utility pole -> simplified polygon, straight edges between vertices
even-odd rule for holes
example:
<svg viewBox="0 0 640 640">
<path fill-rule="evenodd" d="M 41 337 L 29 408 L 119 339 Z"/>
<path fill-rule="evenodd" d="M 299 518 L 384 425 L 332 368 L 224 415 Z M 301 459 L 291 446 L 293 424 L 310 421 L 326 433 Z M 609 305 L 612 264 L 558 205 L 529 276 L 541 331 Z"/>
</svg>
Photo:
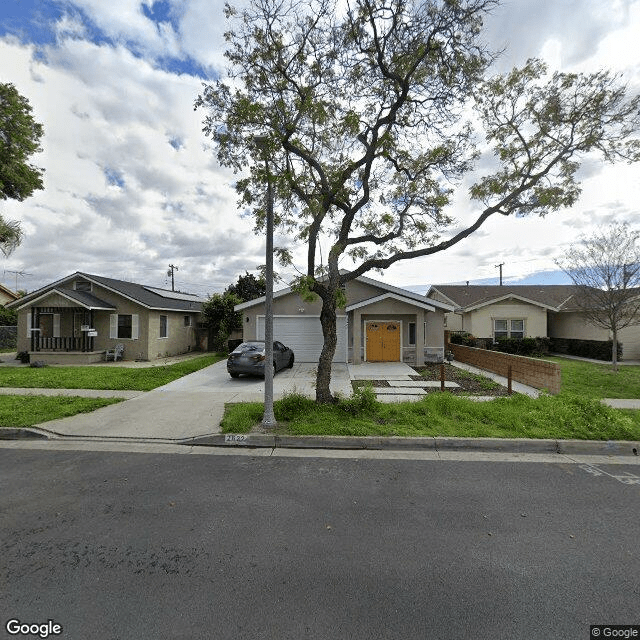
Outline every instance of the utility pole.
<svg viewBox="0 0 640 640">
<path fill-rule="evenodd" d="M 179 271 L 178 267 L 171 264 L 170 264 L 167 272 L 167 276 L 171 276 L 171 281 L 172 291 L 175 291 L 174 284 L 174 271 Z"/>
<path fill-rule="evenodd" d="M 499 275 L 500 281 L 499 283 L 501 287 L 503 284 L 503 276 L 502 267 L 506 264 L 504 263 L 500 263 L 499 265 L 495 265 L 495 268 L 499 268 Z"/>
<path fill-rule="evenodd" d="M 266 286 L 265 301 L 265 351 L 264 372 L 265 376 L 264 407 L 262 426 L 267 429 L 273 429 L 277 424 L 274 412 L 273 385 L 274 368 L 273 363 L 273 240 L 274 214 L 274 192 L 268 158 L 268 138 L 264 136 L 255 136 L 255 145 L 262 151 L 264 157 L 266 186 L 266 259 L 265 282 Z"/>
</svg>

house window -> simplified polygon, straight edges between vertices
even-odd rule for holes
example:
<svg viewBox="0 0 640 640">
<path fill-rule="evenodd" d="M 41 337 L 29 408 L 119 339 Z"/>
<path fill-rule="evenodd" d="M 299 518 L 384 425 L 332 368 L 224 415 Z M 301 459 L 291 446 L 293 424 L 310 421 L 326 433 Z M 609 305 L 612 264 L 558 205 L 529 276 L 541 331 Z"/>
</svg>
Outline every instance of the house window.
<svg viewBox="0 0 640 640">
<path fill-rule="evenodd" d="M 117 337 L 120 338 L 128 339 L 132 338 L 132 315 L 126 315 L 118 314 L 118 328 Z"/>
<path fill-rule="evenodd" d="M 497 340 L 501 338 L 524 338 L 524 319 L 494 319 L 494 340 Z"/>
<path fill-rule="evenodd" d="M 416 342 L 416 323 L 414 322 L 409 322 L 408 325 L 409 336 L 408 343 L 411 346 L 415 346 Z"/>
<path fill-rule="evenodd" d="M 192 325 L 192 316 L 190 315 L 185 315 L 184 318 L 184 327 L 191 327 Z"/>
<path fill-rule="evenodd" d="M 168 336 L 168 316 L 164 315 L 160 315 L 160 333 L 159 337 L 162 338 L 167 338 Z"/>
<path fill-rule="evenodd" d="M 92 283 L 88 281 L 75 281 L 75 290 L 78 291 L 87 292 L 91 292 L 92 290 Z"/>
</svg>

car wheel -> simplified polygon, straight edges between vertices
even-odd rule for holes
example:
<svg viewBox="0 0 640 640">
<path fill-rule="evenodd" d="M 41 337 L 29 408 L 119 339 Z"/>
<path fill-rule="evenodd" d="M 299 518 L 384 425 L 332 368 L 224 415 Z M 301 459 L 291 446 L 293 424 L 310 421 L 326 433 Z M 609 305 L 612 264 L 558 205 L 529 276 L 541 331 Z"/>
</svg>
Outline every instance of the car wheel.
<svg viewBox="0 0 640 640">
<path fill-rule="evenodd" d="M 294 354 L 292 353 L 288 364 L 288 368 L 292 368 L 294 363 Z"/>
<path fill-rule="evenodd" d="M 240 374 L 236 372 L 230 372 L 230 376 L 233 378 L 238 378 Z"/>
</svg>

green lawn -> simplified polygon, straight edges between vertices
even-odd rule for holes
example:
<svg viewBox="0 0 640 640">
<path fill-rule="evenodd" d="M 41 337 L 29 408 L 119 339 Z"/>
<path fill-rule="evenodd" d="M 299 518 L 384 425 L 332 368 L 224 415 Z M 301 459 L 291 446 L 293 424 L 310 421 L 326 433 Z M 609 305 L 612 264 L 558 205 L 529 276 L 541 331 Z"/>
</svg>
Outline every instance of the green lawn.
<svg viewBox="0 0 640 640">
<path fill-rule="evenodd" d="M 447 393 L 434 393 L 417 402 L 386 404 L 377 402 L 372 392 L 365 390 L 356 393 L 354 397 L 330 406 L 316 404 L 313 400 L 295 394 L 275 402 L 275 414 L 283 433 L 299 435 L 408 436 L 433 436 L 618 440 L 640 440 L 640 425 L 639 412 L 624 412 L 607 407 L 595 399 L 582 398 L 568 393 L 534 399 L 521 395 L 497 399 L 490 402 L 477 402 Z M 222 426 L 223 433 L 245 433 L 261 421 L 263 410 L 262 403 L 227 404 Z"/>
<path fill-rule="evenodd" d="M 122 399 L 104 398 L 64 397 L 58 396 L 50 397 L 38 396 L 0 396 L 0 427 L 27 427 L 47 421 L 66 417 L 85 412 L 90 412 L 102 407 L 119 402 Z"/>
<path fill-rule="evenodd" d="M 582 396 L 586 398 L 640 398 L 640 366 L 620 366 L 617 373 L 613 371 L 611 365 L 593 363 L 557 357 L 544 359 L 556 362 L 560 365 L 562 374 L 562 391 Z"/>
<path fill-rule="evenodd" d="M 120 390 L 131 390 L 148 391 L 215 363 L 227 357 L 226 354 L 211 354 L 171 365 L 136 368 L 88 366 L 32 368 L 28 367 L 12 367 L 0 368 L 0 387 L 32 388 Z"/>
</svg>

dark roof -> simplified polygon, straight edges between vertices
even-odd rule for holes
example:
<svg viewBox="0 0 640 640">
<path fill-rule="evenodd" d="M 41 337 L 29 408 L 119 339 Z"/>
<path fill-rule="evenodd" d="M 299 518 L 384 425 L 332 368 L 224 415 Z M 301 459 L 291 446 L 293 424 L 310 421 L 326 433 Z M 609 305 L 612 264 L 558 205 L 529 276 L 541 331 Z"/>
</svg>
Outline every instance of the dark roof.
<svg viewBox="0 0 640 640">
<path fill-rule="evenodd" d="M 112 304 L 101 299 L 88 292 L 74 290 L 66 288 L 59 287 L 51 291 L 56 293 L 56 291 L 78 302 L 82 305 L 90 309 L 92 308 L 97 309 L 115 309 L 116 307 Z"/>
<path fill-rule="evenodd" d="M 158 289 L 139 284 L 94 275 L 79 273 L 81 275 L 140 303 L 147 307 L 154 309 L 182 310 L 187 311 L 201 311 L 203 301 L 198 296 Z"/>
<path fill-rule="evenodd" d="M 115 308 L 112 304 L 106 303 L 90 293 L 74 290 L 64 285 L 77 278 L 81 278 L 95 283 L 125 297 L 150 309 L 198 312 L 202 310 L 203 300 L 197 296 L 150 287 L 135 283 L 80 272 L 76 272 L 44 287 L 10 304 L 10 306 L 21 306 L 33 299 L 43 295 L 49 291 L 58 290 L 85 304 L 84 299 L 88 302 L 96 302 L 103 306 L 107 304 L 109 308 Z"/>
<path fill-rule="evenodd" d="M 435 290 L 450 300 L 458 308 L 463 309 L 476 306 L 509 296 L 516 296 L 546 306 L 560 310 L 576 292 L 576 287 L 572 285 L 445 285 L 433 285 L 427 295 L 431 297 Z"/>
</svg>

